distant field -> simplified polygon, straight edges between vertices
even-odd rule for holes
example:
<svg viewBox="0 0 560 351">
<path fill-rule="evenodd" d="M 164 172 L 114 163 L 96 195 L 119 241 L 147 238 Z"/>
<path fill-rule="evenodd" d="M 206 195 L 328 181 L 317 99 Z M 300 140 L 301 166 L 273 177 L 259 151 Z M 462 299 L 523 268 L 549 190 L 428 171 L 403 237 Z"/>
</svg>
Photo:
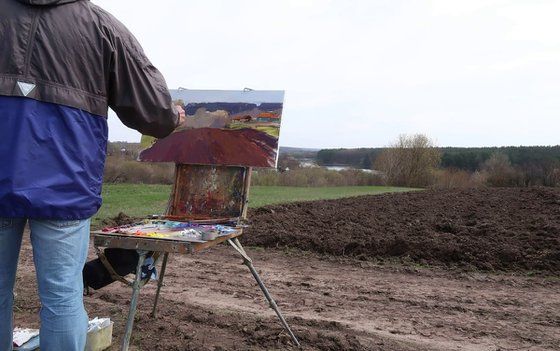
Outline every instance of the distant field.
<svg viewBox="0 0 560 351">
<path fill-rule="evenodd" d="M 170 185 L 126 184 L 104 184 L 103 189 L 103 204 L 100 210 L 94 218 L 92 223 L 94 227 L 101 225 L 101 220 L 117 216 L 120 211 L 132 217 L 142 217 L 152 214 L 160 214 L 165 211 L 171 187 Z M 249 207 L 259 207 L 271 204 L 284 203 L 298 201 L 307 201 L 325 199 L 331 199 L 362 195 L 409 191 L 415 189 L 394 187 L 370 186 L 342 187 L 319 187 L 315 188 L 301 187 L 277 187 L 255 186 L 250 188 L 249 201 Z"/>
<path fill-rule="evenodd" d="M 332 199 L 363 195 L 378 194 L 390 192 L 399 192 L 415 190 L 410 188 L 375 186 L 332 187 L 296 187 L 254 186 L 250 188 L 249 201 L 249 207 L 260 207 L 272 204 L 285 203 L 299 201 L 306 201 L 326 199 Z"/>
</svg>

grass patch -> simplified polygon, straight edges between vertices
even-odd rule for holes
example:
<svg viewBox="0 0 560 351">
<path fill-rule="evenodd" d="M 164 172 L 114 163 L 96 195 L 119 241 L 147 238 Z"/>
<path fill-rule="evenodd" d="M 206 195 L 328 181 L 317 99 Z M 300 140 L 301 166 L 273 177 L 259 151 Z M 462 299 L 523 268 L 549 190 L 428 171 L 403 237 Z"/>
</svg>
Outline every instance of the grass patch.
<svg viewBox="0 0 560 351">
<path fill-rule="evenodd" d="M 147 184 L 104 184 L 102 192 L 103 204 L 99 212 L 93 217 L 92 226 L 98 229 L 102 224 L 102 219 L 112 218 L 122 212 L 132 217 L 143 217 L 153 214 L 161 214 L 165 211 L 171 189 L 171 185 Z M 410 191 L 416 189 L 395 187 L 373 186 L 331 187 L 292 187 L 270 186 L 251 186 L 249 196 L 249 207 L 261 207 L 266 205 L 302 201 L 308 201 L 326 199 L 333 199 L 345 197 L 396 192 Z"/>
<path fill-rule="evenodd" d="M 115 217 L 118 213 L 122 212 L 132 217 L 144 217 L 153 214 L 160 214 L 164 212 L 166 208 L 171 190 L 171 185 L 149 184 L 104 184 L 102 193 L 103 203 L 98 213 L 92 218 L 92 227 L 99 227 L 103 219 Z"/>
<path fill-rule="evenodd" d="M 297 187 L 275 186 L 252 186 L 250 190 L 249 199 L 249 207 L 261 207 L 266 205 L 301 201 L 310 201 L 317 200 L 334 199 L 346 197 L 394 192 L 401 192 L 415 190 L 410 188 L 378 186 L 360 186 L 338 187 Z"/>
</svg>

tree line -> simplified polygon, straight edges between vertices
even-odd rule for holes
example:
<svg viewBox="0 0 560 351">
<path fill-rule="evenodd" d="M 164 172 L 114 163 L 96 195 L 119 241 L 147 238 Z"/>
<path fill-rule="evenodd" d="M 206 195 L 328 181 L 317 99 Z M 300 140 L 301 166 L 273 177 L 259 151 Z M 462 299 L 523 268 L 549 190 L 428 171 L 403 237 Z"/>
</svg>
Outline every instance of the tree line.
<svg viewBox="0 0 560 351">
<path fill-rule="evenodd" d="M 435 147 L 441 154 L 441 167 L 459 169 L 473 172 L 481 169 L 486 161 L 494 154 L 498 153 L 506 155 L 513 166 L 525 166 L 539 164 L 554 163 L 560 160 L 560 145 L 556 146 L 530 146 L 486 147 Z M 354 168 L 370 169 L 377 158 L 387 147 L 382 148 L 330 149 L 322 149 L 317 152 L 317 163 L 322 166 L 345 165 Z"/>
<path fill-rule="evenodd" d="M 331 171 L 321 168 L 308 168 L 302 160 L 308 161 L 315 153 L 288 150 L 280 152 L 278 166 L 279 171 L 255 169 L 252 180 L 255 185 L 326 186 L 382 185 L 417 187 L 437 187 L 441 188 L 491 186 L 560 186 L 560 146 L 465 148 L 437 147 L 426 135 L 400 135 L 393 143 L 383 148 L 337 149 L 327 149 L 316 152 L 316 160 L 319 165 L 344 165 L 357 170 Z M 137 143 L 117 143 L 108 143 L 108 156 L 105 168 L 105 181 L 116 183 L 148 183 L 169 184 L 173 182 L 174 174 L 174 165 L 169 163 L 147 163 L 135 161 L 141 148 Z M 370 169 L 374 172 L 362 172 L 357 169 Z"/>
<path fill-rule="evenodd" d="M 317 152 L 317 161 L 318 165 L 345 165 L 356 168 L 372 168 L 384 173 L 388 185 L 411 186 L 429 186 L 434 185 L 449 186 L 449 179 L 455 179 L 454 183 L 460 183 L 471 186 L 479 184 L 494 186 L 532 186 L 536 185 L 553 186 L 560 186 L 560 146 L 525 146 L 461 148 L 457 147 L 438 147 L 425 135 L 418 134 L 409 136 L 401 135 L 394 143 L 383 148 L 335 149 L 325 149 Z"/>
</svg>

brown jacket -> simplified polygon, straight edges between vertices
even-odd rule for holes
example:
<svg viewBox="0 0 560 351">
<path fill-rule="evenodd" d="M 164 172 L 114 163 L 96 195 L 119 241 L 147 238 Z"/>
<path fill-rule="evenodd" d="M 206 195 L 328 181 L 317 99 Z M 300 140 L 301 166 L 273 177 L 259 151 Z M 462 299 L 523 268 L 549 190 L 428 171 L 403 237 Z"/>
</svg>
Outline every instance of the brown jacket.
<svg viewBox="0 0 560 351">
<path fill-rule="evenodd" d="M 45 102 L 77 108 L 95 115 L 106 117 L 109 106 L 113 109 L 124 124 L 145 134 L 161 137 L 168 135 L 177 126 L 178 116 L 174 108 L 163 77 L 146 57 L 141 47 L 131 33 L 111 15 L 99 7 L 86 0 L 0 0 L 0 32 L 2 40 L 0 44 L 0 96 L 23 96 Z M 22 83 L 34 88 L 29 91 L 20 87 Z"/>
<path fill-rule="evenodd" d="M 101 192 L 108 134 L 107 111 L 110 106 L 126 125 L 148 135 L 163 137 L 173 132 L 178 119 L 163 77 L 150 63 L 137 42 L 127 29 L 107 12 L 85 0 L 0 0 L 0 141 L 0 217 L 70 220 L 90 218 L 101 206 Z"/>
</svg>

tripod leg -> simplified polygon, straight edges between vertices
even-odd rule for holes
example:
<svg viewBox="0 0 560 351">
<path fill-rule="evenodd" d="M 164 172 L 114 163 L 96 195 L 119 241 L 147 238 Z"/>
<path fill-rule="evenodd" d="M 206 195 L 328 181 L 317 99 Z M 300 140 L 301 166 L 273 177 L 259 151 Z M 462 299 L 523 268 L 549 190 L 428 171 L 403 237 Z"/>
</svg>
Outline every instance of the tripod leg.
<svg viewBox="0 0 560 351">
<path fill-rule="evenodd" d="M 250 257 L 246 253 L 240 242 L 236 239 L 229 239 L 228 242 L 234 249 L 240 253 L 243 258 L 244 262 L 243 263 L 248 267 L 263 293 L 269 304 L 269 305 L 275 312 L 283 326 L 290 336 L 291 339 L 296 346 L 300 346 L 299 342 L 286 321 L 280 311 L 276 303 L 270 294 L 263 282 L 254 266 Z"/>
<path fill-rule="evenodd" d="M 158 280 L 158 284 L 154 303 L 153 308 L 151 315 L 154 319 L 156 316 L 156 309 L 160 293 L 161 288 L 163 285 L 163 280 L 165 273 L 168 257 L 169 253 L 165 251 L 161 268 L 160 276 Z"/>
<path fill-rule="evenodd" d="M 133 290 L 129 310 L 122 347 L 121 351 L 127 351 L 129 346 L 133 326 L 134 322 L 134 318 L 136 311 L 140 289 L 141 276 L 142 272 L 142 267 L 144 263 L 147 253 L 147 251 L 142 251 L 138 250 L 139 256 L 136 272 L 136 276 L 132 286 Z"/>
</svg>

